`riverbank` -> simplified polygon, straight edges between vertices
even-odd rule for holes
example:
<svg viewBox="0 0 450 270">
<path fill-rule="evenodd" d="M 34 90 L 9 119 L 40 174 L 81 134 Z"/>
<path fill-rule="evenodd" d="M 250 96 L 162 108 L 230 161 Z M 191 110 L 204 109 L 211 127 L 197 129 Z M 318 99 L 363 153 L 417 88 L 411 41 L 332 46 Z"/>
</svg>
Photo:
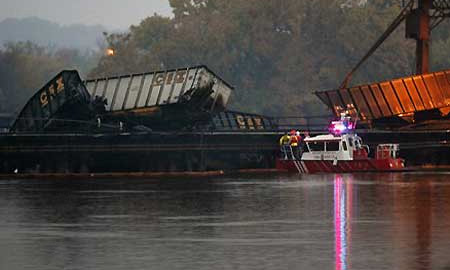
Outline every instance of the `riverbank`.
<svg viewBox="0 0 450 270">
<path fill-rule="evenodd" d="M 232 176 L 240 174 L 286 174 L 289 172 L 280 171 L 276 169 L 243 169 L 241 170 L 234 170 L 226 171 L 222 170 L 198 172 L 130 172 L 116 173 L 118 172 L 110 173 L 34 173 L 0 174 L 0 180 L 23 179 L 52 179 L 56 180 L 77 179 L 121 179 L 125 178 L 130 179 L 166 178 L 192 178 L 215 177 L 227 175 Z M 418 172 L 443 172 L 447 171 L 450 172 L 450 165 L 444 165 L 438 166 L 436 165 L 425 165 L 421 166 L 416 166 L 406 167 L 405 169 L 389 173 Z"/>
</svg>

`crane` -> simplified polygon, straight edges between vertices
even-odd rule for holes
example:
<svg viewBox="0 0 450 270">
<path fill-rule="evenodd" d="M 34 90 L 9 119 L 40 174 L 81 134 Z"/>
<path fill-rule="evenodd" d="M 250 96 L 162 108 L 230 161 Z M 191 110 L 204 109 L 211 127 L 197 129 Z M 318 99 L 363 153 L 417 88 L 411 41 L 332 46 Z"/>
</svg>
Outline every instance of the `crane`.
<svg viewBox="0 0 450 270">
<path fill-rule="evenodd" d="M 340 87 L 342 89 L 347 87 L 350 81 L 352 76 L 358 69 L 397 28 L 402 22 L 406 21 L 406 37 L 412 39 L 416 39 L 416 75 L 429 73 L 429 62 L 430 38 L 432 30 L 434 29 L 447 18 L 450 18 L 450 0 L 403 0 L 402 5 L 402 9 L 400 13 L 388 27 L 380 37 L 349 73 L 346 76 Z"/>
</svg>

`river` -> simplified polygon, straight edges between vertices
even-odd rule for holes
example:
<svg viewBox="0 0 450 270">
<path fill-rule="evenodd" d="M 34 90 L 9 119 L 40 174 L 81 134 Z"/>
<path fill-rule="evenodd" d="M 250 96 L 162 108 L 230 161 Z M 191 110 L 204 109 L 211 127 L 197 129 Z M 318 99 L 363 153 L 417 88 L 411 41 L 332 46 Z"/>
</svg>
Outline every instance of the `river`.
<svg viewBox="0 0 450 270">
<path fill-rule="evenodd" d="M 0 188 L 0 269 L 197 269 L 450 269 L 450 173 L 394 173 L 390 174 L 356 174 L 280 175 L 262 176 L 252 175 L 201 179 L 127 180 L 1 180 Z"/>
</svg>

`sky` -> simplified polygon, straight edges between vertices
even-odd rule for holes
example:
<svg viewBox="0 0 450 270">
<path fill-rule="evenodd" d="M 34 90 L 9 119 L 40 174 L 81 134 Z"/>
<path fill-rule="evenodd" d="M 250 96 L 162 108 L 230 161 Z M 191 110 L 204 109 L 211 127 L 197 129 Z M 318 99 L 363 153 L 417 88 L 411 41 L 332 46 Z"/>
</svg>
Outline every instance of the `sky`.
<svg viewBox="0 0 450 270">
<path fill-rule="evenodd" d="M 52 21 L 63 25 L 78 24 L 94 25 L 99 24 L 111 29 L 126 29 L 132 24 L 136 25 L 143 19 L 156 13 L 168 16 L 171 15 L 171 10 L 167 0 L 0 0 L 0 21 L 9 18 L 21 18 L 33 16 Z"/>
</svg>

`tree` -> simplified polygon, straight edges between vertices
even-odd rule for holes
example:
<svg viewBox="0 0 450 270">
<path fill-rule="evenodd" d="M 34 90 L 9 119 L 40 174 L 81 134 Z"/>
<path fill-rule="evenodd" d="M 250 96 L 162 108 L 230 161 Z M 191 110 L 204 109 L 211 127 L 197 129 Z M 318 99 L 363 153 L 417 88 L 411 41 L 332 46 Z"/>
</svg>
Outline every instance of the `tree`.
<svg viewBox="0 0 450 270">
<path fill-rule="evenodd" d="M 138 72 L 203 64 L 208 66 L 236 87 L 230 109 L 275 115 L 322 114 L 326 112 L 324 107 L 314 95 L 314 91 L 337 88 L 349 70 L 355 65 L 397 15 L 401 8 L 398 0 L 369 1 L 351 0 L 313 0 L 309 1 L 287 0 L 234 0 L 230 1 L 214 0 L 169 0 L 174 14 L 173 19 L 154 15 L 142 21 L 140 25 L 131 27 L 129 33 L 107 36 L 108 45 L 118 51 L 113 57 L 103 57 L 98 67 L 90 75 L 94 77 L 113 74 Z M 354 76 L 353 83 L 372 82 L 412 74 L 414 70 L 414 41 L 404 39 L 404 30 L 399 28 Z M 433 54 L 441 59 L 438 65 L 448 67 L 450 51 L 442 49 Z M 434 42 L 434 48 L 444 48 L 449 35 Z"/>
<path fill-rule="evenodd" d="M 32 95 L 54 76 L 63 69 L 76 69 L 82 73 L 87 73 L 90 68 L 96 65 L 96 61 L 97 55 L 92 52 L 87 52 L 83 54 L 76 50 L 70 49 L 54 49 L 42 47 L 30 42 L 19 42 L 17 43 L 7 43 L 0 51 L 0 86 L 7 102 L 1 106 L 4 111 L 11 112 L 18 112 Z"/>
</svg>

